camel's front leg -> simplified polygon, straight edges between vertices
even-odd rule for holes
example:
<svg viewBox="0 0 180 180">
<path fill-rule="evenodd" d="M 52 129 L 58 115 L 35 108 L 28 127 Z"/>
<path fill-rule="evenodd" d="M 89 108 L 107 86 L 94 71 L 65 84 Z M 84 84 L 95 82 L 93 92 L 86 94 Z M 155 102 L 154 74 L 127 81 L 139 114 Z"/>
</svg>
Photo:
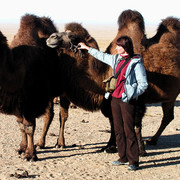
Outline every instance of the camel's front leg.
<svg viewBox="0 0 180 180">
<path fill-rule="evenodd" d="M 65 146 L 65 142 L 64 133 L 65 123 L 68 117 L 68 111 L 70 103 L 70 101 L 65 97 L 61 97 L 60 100 L 60 112 L 59 116 L 60 126 L 59 136 L 58 138 L 56 147 L 58 148 L 62 147 L 63 149 Z"/>
<path fill-rule="evenodd" d="M 28 160 L 29 162 L 29 160 L 36 161 L 38 159 L 36 153 L 36 151 L 34 145 L 34 133 L 36 124 L 35 123 L 35 118 L 33 118 L 26 120 L 27 119 L 23 119 L 24 129 L 27 136 L 27 147 L 25 152 L 25 156 L 24 158 Z"/>
<path fill-rule="evenodd" d="M 20 154 L 25 153 L 27 146 L 27 134 L 25 133 L 25 129 L 23 123 L 23 118 L 17 117 L 17 121 L 19 125 L 21 131 L 22 139 L 20 145 L 20 149 L 18 149 L 18 153 Z"/>
<path fill-rule="evenodd" d="M 36 146 L 40 148 L 44 148 L 45 146 L 45 141 L 48 130 L 53 119 L 54 115 L 54 107 L 53 98 L 49 103 L 49 105 L 46 110 L 46 112 L 44 116 L 44 124 L 41 136 L 37 143 L 36 142 Z"/>
</svg>

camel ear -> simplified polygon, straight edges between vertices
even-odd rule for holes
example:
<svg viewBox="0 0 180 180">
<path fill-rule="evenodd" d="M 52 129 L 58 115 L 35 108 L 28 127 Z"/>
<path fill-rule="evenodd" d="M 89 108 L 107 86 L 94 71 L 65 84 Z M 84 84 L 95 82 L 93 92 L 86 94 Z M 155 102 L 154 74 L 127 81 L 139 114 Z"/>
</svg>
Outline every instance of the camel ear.
<svg viewBox="0 0 180 180">
<path fill-rule="evenodd" d="M 69 30 L 64 31 L 67 33 L 67 34 L 73 32 Z"/>
<path fill-rule="evenodd" d="M 76 36 L 75 33 L 71 32 L 73 31 L 67 30 L 65 32 L 68 36 L 68 37 L 72 36 L 75 37 Z"/>
<path fill-rule="evenodd" d="M 90 35 L 85 38 L 86 42 L 89 42 L 92 38 Z"/>
</svg>

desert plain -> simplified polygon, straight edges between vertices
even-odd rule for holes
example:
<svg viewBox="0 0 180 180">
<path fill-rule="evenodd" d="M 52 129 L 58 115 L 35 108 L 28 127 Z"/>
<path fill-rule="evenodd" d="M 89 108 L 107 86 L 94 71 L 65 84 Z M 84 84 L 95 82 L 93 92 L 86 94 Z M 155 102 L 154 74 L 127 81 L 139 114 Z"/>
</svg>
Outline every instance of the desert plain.
<svg viewBox="0 0 180 180">
<path fill-rule="evenodd" d="M 15 116 L 0 114 L 0 180 L 30 179 L 43 180 L 51 179 L 58 180 L 89 180 L 93 179 L 98 180 L 167 180 L 180 180 L 180 97 L 179 95 L 175 103 L 174 114 L 174 119 L 166 128 L 159 139 L 157 145 L 152 146 L 146 145 L 147 156 L 143 157 L 140 157 L 140 169 L 134 172 L 128 171 L 127 169 L 127 165 L 119 166 L 112 166 L 111 162 L 118 159 L 118 153 L 108 154 L 104 152 L 97 152 L 107 144 L 110 136 L 109 132 L 110 128 L 108 119 L 103 116 L 100 111 L 94 112 L 89 112 L 79 108 L 69 110 L 69 117 L 66 123 L 65 130 L 66 148 L 62 149 L 56 149 L 55 146 L 59 132 L 59 104 L 54 104 L 55 114 L 54 118 L 47 135 L 46 148 L 44 149 L 37 150 L 37 155 L 39 159 L 37 162 L 29 162 L 20 158 L 16 151 L 19 147 L 21 136 L 18 124 L 17 124 Z M 162 117 L 162 113 L 161 104 L 148 104 L 146 113 L 143 119 L 142 133 L 144 140 L 154 135 L 160 125 Z M 115 36 L 118 27 L 114 26 L 109 26 L 97 25 L 95 26 L 84 26 L 97 41 L 101 50 L 104 51 Z M 18 24 L 0 24 L 0 29 L 10 42 L 18 29 Z M 37 142 L 42 130 L 43 124 L 43 116 L 36 120 L 35 142 Z M 156 27 L 150 28 L 145 32 L 150 37 L 156 32 Z M 58 25 L 59 30 L 63 32 L 63 25 Z"/>
</svg>

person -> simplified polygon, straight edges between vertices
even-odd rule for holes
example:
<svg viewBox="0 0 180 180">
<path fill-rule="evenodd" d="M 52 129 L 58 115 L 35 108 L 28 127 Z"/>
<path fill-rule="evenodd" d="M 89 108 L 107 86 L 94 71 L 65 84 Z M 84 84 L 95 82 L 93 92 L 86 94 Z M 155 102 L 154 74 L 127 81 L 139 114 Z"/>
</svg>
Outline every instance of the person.
<svg viewBox="0 0 180 180">
<path fill-rule="evenodd" d="M 114 127 L 119 158 L 118 160 L 112 162 L 113 165 L 124 165 L 129 163 L 128 170 L 137 170 L 139 167 L 139 151 L 138 144 L 134 128 L 135 115 L 135 111 L 136 103 L 138 96 L 144 93 L 148 86 L 146 72 L 143 63 L 142 56 L 134 54 L 133 45 L 131 38 L 127 36 L 122 36 L 117 39 L 116 44 L 116 48 L 117 54 L 113 55 L 105 53 L 93 48 L 88 46 L 82 42 L 78 43 L 79 49 L 86 49 L 92 56 L 101 61 L 109 65 L 113 68 L 113 74 L 115 74 L 125 61 L 130 60 L 123 68 L 117 78 L 117 81 L 115 89 L 111 95 L 112 99 L 111 100 L 111 106 L 113 118 Z"/>
</svg>

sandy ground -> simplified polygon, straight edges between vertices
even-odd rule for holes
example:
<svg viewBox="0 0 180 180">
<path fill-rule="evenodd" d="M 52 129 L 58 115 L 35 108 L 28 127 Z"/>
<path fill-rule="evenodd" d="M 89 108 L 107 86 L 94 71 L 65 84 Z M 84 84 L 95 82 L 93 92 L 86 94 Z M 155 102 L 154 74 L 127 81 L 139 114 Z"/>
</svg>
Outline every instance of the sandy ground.
<svg viewBox="0 0 180 180">
<path fill-rule="evenodd" d="M 140 157 L 140 170 L 133 172 L 129 172 L 126 165 L 115 167 L 111 165 L 111 161 L 119 159 L 117 153 L 113 154 L 101 153 L 96 152 L 104 146 L 105 146 L 111 135 L 107 132 L 110 130 L 108 119 L 103 116 L 100 112 L 88 112 L 78 108 L 76 109 L 70 109 L 69 117 L 65 129 L 65 135 L 67 148 L 63 149 L 56 149 L 55 146 L 59 131 L 59 119 L 58 121 L 59 106 L 55 104 L 55 116 L 48 133 L 47 138 L 46 149 L 38 150 L 37 154 L 40 159 L 36 162 L 27 162 L 18 157 L 16 151 L 19 147 L 19 144 L 21 140 L 20 131 L 14 116 L 11 116 L 0 114 L 0 167 L 0 180 L 13 180 L 18 178 L 25 179 L 40 179 L 44 180 L 48 179 L 63 180 L 97 179 L 108 180 L 159 180 L 173 179 L 176 180 L 180 179 L 180 113 L 180 95 L 177 99 L 175 106 L 175 118 L 164 131 L 156 146 L 146 146 L 148 156 L 144 157 Z M 160 124 L 162 117 L 162 112 L 160 104 L 148 105 L 146 114 L 143 120 L 143 135 L 144 139 L 152 136 L 157 130 Z M 108 29 L 102 33 L 112 33 L 108 36 L 103 36 L 99 30 L 94 33 L 94 37 L 97 39 L 101 49 L 105 49 L 116 33 L 116 29 L 112 31 Z M 43 124 L 43 117 L 37 119 L 37 125 L 35 135 L 35 142 L 37 142 L 41 132 Z M 10 28 L 7 33 L 12 35 L 7 37 L 10 39 L 14 36 Z M 108 37 L 105 42 L 101 39 L 104 37 Z M 94 30 L 88 31 L 92 34 Z"/>
<path fill-rule="evenodd" d="M 105 146 L 109 138 L 110 134 L 108 133 L 109 127 L 108 119 L 107 119 L 99 112 L 88 112 L 81 109 L 70 109 L 69 118 L 66 124 L 65 136 L 67 148 L 63 149 L 57 149 L 53 146 L 55 145 L 59 130 L 59 123 L 58 116 L 59 106 L 55 104 L 55 117 L 48 132 L 47 139 L 46 149 L 38 150 L 37 154 L 40 160 L 36 162 L 27 162 L 18 157 L 16 151 L 19 147 L 20 140 L 21 140 L 19 128 L 16 122 L 16 118 L 14 116 L 0 115 L 1 124 L 0 125 L 0 180 L 9 180 L 18 179 L 13 175 L 17 174 L 21 175 L 28 171 L 28 175 L 26 179 L 53 179 L 58 180 L 65 179 L 70 180 L 85 179 L 122 180 L 120 179 L 129 180 L 150 180 L 180 179 L 180 114 L 180 96 L 175 103 L 175 118 L 165 130 L 159 140 L 157 146 L 146 146 L 148 156 L 144 157 L 140 157 L 140 165 L 141 169 L 135 172 L 130 172 L 127 170 L 127 166 L 121 166 L 115 167 L 111 165 L 111 162 L 118 159 L 118 154 L 113 154 L 101 153 L 95 152 Z M 153 135 L 159 126 L 162 115 L 160 104 L 148 106 L 146 114 L 143 120 L 143 136 L 145 139 Z M 35 136 L 35 142 L 39 137 L 42 129 L 43 119 L 39 118 L 37 121 L 37 126 Z"/>
</svg>

